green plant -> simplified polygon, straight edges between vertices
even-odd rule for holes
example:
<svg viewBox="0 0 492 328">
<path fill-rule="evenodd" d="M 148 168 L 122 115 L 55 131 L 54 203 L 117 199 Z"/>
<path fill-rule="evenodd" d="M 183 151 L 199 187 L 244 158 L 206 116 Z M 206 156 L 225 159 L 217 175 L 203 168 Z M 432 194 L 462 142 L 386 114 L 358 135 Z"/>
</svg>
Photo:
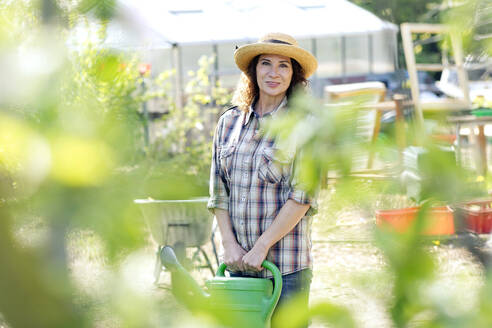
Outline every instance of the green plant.
<svg viewBox="0 0 492 328">
<path fill-rule="evenodd" d="M 0 17 L 0 66 L 8 68 L 0 79 L 9 88 L 3 88 L 0 103 L 0 258 L 0 311 L 2 315 L 1 326 L 28 327 L 83 327 L 94 326 L 92 314 L 98 303 L 96 295 L 82 295 L 70 274 L 67 252 L 69 239 L 73 230 L 88 230 L 102 241 L 105 261 L 118 267 L 123 255 L 145 244 L 145 235 L 138 210 L 133 204 L 133 200 L 142 183 L 140 174 L 131 169 L 143 158 L 142 126 L 139 111 L 143 101 L 163 93 L 142 94 L 138 88 L 142 80 L 137 69 L 138 58 L 102 49 L 95 44 L 83 44 L 83 51 L 73 52 L 65 46 L 66 29 L 49 18 L 80 15 L 77 11 L 60 13 L 60 9 L 52 10 L 54 1 L 28 2 L 9 1 L 0 3 L 2 10 Z M 127 290 L 125 295 L 118 295 L 119 286 L 115 285 L 107 290 L 114 295 L 109 303 L 121 315 L 126 317 L 128 326 L 147 325 L 149 319 L 139 318 L 141 312 L 124 315 L 127 304 L 140 309 L 149 302 L 132 296 L 128 302 L 123 300 L 136 291 Z M 15 239 L 14 226 L 28 224 L 35 219 L 49 236 L 36 245 L 24 245 Z"/>
<path fill-rule="evenodd" d="M 146 171 L 146 186 L 143 192 L 148 196 L 156 198 L 177 199 L 184 197 L 203 196 L 208 194 L 208 184 L 210 169 L 211 151 L 214 127 L 219 112 L 230 100 L 230 94 L 218 84 L 214 86 L 210 81 L 210 68 L 214 59 L 203 56 L 199 61 L 200 68 L 195 72 L 188 72 L 191 78 L 186 87 L 187 98 L 183 108 L 178 108 L 171 99 L 168 104 L 169 112 L 162 121 L 165 127 L 163 135 L 155 140 L 150 147 L 144 166 Z M 162 188 L 163 184 L 173 185 L 172 189 Z"/>
</svg>

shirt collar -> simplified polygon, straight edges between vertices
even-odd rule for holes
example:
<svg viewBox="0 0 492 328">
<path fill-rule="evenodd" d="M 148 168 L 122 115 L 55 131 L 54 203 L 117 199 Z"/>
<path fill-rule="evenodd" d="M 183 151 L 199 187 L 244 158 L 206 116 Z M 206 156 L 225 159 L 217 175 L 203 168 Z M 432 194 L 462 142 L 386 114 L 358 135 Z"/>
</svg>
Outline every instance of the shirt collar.
<svg viewBox="0 0 492 328">
<path fill-rule="evenodd" d="M 249 121 L 252 115 L 254 115 L 258 117 L 256 113 L 255 111 L 254 113 L 254 107 L 258 99 L 258 97 L 256 97 L 253 101 L 251 105 L 249 106 L 243 125 L 246 125 Z M 272 116 L 283 107 L 285 107 L 287 103 L 287 96 L 284 96 L 284 97 L 278 106 L 272 111 L 264 115 L 263 117 L 270 116 Z"/>
</svg>

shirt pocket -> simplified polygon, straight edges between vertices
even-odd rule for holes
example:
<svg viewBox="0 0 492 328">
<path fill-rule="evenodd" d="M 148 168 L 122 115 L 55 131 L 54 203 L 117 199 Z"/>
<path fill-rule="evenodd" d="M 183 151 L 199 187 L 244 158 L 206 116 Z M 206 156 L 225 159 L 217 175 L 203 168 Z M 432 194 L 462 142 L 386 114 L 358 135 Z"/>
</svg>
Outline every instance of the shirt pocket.
<svg viewBox="0 0 492 328">
<path fill-rule="evenodd" d="M 258 176 L 260 180 L 264 181 L 269 183 L 276 184 L 280 183 L 285 180 L 290 176 L 290 168 L 292 163 L 293 157 L 287 156 L 282 156 L 278 149 L 274 147 L 266 147 L 261 150 L 259 158 L 258 171 Z"/>
<path fill-rule="evenodd" d="M 235 147 L 234 145 L 226 145 L 228 146 L 224 146 L 219 149 L 219 153 L 220 169 L 222 174 L 223 174 L 227 181 L 230 181 L 230 177 L 232 172 L 232 160 Z"/>
</svg>

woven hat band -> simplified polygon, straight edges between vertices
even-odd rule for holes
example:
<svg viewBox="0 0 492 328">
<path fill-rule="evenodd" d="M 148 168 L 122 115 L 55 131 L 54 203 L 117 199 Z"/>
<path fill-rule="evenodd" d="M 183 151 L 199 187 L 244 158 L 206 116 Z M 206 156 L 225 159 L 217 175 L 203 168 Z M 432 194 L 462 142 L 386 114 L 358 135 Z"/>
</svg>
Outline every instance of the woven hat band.
<svg viewBox="0 0 492 328">
<path fill-rule="evenodd" d="M 263 40 L 262 43 L 274 43 L 283 44 L 292 45 L 291 43 L 280 40 L 274 39 L 269 39 L 267 40 Z"/>
</svg>

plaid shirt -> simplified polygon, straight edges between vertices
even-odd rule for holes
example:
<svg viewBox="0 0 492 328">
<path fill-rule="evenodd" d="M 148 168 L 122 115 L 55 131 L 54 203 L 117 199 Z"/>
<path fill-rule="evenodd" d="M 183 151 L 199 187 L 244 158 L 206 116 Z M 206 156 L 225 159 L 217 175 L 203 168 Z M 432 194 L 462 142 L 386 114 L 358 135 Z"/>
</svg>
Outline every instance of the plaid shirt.
<svg viewBox="0 0 492 328">
<path fill-rule="evenodd" d="M 225 112 L 220 118 L 215 132 L 212 159 L 210 183 L 210 198 L 207 207 L 212 211 L 216 208 L 227 210 L 231 219 L 234 233 L 239 244 L 247 251 L 251 250 L 257 240 L 271 224 L 288 198 L 300 203 L 312 205 L 307 213 L 291 231 L 269 249 L 267 259 L 278 266 L 283 275 L 312 267 L 311 246 L 311 217 L 316 211 L 316 202 L 297 186 L 294 172 L 295 154 L 280 157 L 274 141 L 266 135 L 259 135 L 260 124 L 273 116 L 287 104 L 285 98 L 275 111 L 260 117 L 250 108 L 248 114 L 235 107 Z M 259 273 L 248 273 L 255 276 L 264 277 L 271 277 L 269 270 L 263 270 Z"/>
</svg>

